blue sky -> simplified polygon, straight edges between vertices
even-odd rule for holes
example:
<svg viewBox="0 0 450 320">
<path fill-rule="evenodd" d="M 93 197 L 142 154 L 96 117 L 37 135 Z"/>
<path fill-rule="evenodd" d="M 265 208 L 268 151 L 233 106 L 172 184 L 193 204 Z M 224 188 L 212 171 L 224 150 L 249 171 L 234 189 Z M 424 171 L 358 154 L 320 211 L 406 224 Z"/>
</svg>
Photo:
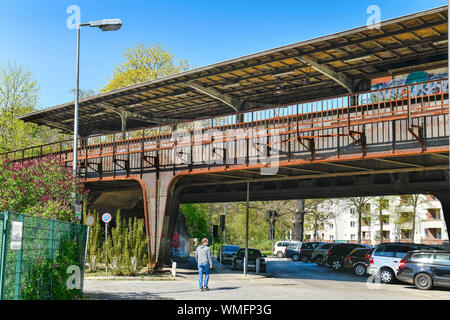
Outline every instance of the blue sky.
<svg viewBox="0 0 450 320">
<path fill-rule="evenodd" d="M 73 100 L 70 90 L 74 87 L 76 31 L 66 28 L 67 6 L 78 5 L 81 10 L 81 20 L 85 22 L 106 18 L 121 18 L 124 24 L 119 32 L 105 32 L 92 28 L 82 28 L 81 48 L 80 88 L 97 90 L 105 85 L 115 65 L 123 62 L 122 52 L 138 43 L 159 44 L 171 50 L 176 57 L 188 59 L 194 66 L 199 67 L 280 46 L 365 25 L 368 17 L 366 10 L 369 5 L 378 5 L 381 10 L 381 19 L 384 20 L 448 4 L 446 0 L 372 0 L 310 1 L 196 0 L 189 1 L 117 0 L 2 0 L 0 15 L 0 63 L 15 62 L 33 71 L 41 89 L 41 107 L 48 107 Z"/>
</svg>

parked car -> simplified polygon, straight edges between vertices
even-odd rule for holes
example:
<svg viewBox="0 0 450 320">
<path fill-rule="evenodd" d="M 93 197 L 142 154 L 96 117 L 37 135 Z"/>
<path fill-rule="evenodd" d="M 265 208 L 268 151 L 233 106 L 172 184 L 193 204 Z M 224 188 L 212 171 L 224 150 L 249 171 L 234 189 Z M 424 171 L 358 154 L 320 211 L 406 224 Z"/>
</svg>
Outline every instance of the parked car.
<svg viewBox="0 0 450 320">
<path fill-rule="evenodd" d="M 408 253 L 405 257 L 403 257 L 399 264 L 397 278 L 401 281 L 413 284 L 419 289 L 426 290 L 436 287 L 445 287 L 450 288 L 450 252 L 441 250 L 417 250 Z"/>
<path fill-rule="evenodd" d="M 256 262 L 257 258 L 260 258 L 260 272 L 266 273 L 266 262 L 264 258 L 267 256 L 261 254 L 260 250 L 251 248 L 249 248 L 248 251 L 248 270 L 252 269 L 256 270 Z M 245 248 L 240 248 L 233 256 L 232 265 L 232 269 L 235 270 L 242 270 L 243 268 L 245 253 Z"/>
<path fill-rule="evenodd" d="M 396 279 L 399 264 L 401 259 L 410 251 L 424 249 L 433 250 L 437 249 L 427 245 L 411 243 L 385 243 L 377 246 L 373 251 L 369 259 L 369 265 L 367 269 L 367 274 L 378 276 L 382 283 L 393 283 Z"/>
<path fill-rule="evenodd" d="M 219 248 L 217 255 L 217 260 L 224 264 L 232 263 L 233 257 L 234 254 L 239 250 L 240 246 L 234 245 L 222 245 L 221 248 Z"/>
<path fill-rule="evenodd" d="M 313 250 L 317 248 L 320 245 L 326 243 L 324 242 L 303 242 L 299 253 L 299 260 L 300 260 L 305 263 L 308 262 L 312 261 L 312 254 Z"/>
<path fill-rule="evenodd" d="M 316 264 L 320 266 L 323 265 L 326 260 L 326 256 L 328 251 L 334 244 L 335 243 L 323 243 L 314 249 L 311 254 L 311 261 L 315 262 Z"/>
<path fill-rule="evenodd" d="M 290 258 L 294 260 L 295 261 L 299 261 L 301 246 L 297 245 L 293 246 L 290 246 L 286 247 L 284 255 L 286 258 Z"/>
<path fill-rule="evenodd" d="M 350 253 L 344 260 L 344 269 L 351 269 L 355 275 L 359 276 L 363 276 L 366 274 L 367 268 L 369 264 L 369 258 L 370 254 L 373 250 L 373 248 L 354 248 Z"/>
<path fill-rule="evenodd" d="M 448 241 L 443 241 L 438 247 L 442 250 L 450 252 L 450 242 Z"/>
<path fill-rule="evenodd" d="M 344 265 L 344 259 L 348 256 L 350 252 L 357 248 L 366 248 L 370 249 L 371 247 L 367 245 L 359 243 L 338 243 L 333 246 L 327 251 L 326 262 L 334 271 L 338 271 L 343 269 Z"/>
<path fill-rule="evenodd" d="M 297 245 L 299 246 L 303 243 L 299 241 L 283 240 L 285 241 L 277 241 L 275 245 L 273 254 L 280 258 L 285 257 L 284 253 L 285 253 L 287 247 L 289 246 L 293 246 Z"/>
</svg>

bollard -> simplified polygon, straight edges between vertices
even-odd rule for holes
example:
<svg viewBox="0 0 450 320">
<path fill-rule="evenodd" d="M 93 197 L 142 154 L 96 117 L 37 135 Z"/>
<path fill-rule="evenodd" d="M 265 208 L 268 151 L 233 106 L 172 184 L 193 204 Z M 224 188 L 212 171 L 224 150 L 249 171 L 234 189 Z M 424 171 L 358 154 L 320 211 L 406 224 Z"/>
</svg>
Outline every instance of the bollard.
<svg viewBox="0 0 450 320">
<path fill-rule="evenodd" d="M 256 274 L 259 274 L 260 272 L 260 258 L 259 256 L 256 260 Z"/>
<path fill-rule="evenodd" d="M 248 270 L 247 271 L 246 265 L 247 267 L 246 262 L 246 260 L 244 256 L 243 261 L 243 274 L 246 275 Z"/>
<path fill-rule="evenodd" d="M 172 262 L 172 274 L 175 278 L 176 276 L 176 262 Z"/>
</svg>

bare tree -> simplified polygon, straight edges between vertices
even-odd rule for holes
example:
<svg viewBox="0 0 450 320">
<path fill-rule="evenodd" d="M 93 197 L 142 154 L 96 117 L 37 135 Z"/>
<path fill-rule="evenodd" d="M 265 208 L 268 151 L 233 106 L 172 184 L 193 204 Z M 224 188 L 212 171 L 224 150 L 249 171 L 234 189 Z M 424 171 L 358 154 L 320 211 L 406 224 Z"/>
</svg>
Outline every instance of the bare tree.
<svg viewBox="0 0 450 320">
<path fill-rule="evenodd" d="M 389 199 L 385 196 L 379 196 L 381 197 L 376 197 L 375 200 L 374 204 L 376 207 L 378 211 L 378 216 L 380 227 L 379 231 L 380 235 L 380 243 L 383 243 L 383 228 L 384 224 L 383 215 L 383 210 L 384 210 L 388 209 L 389 205 Z"/>
<path fill-rule="evenodd" d="M 282 227 L 278 229 L 281 231 L 286 230 L 292 219 L 291 218 L 296 211 L 296 203 L 293 201 L 262 201 L 255 203 L 256 207 L 265 212 L 265 218 L 268 223 L 268 240 L 273 240 L 272 238 L 275 234 L 276 226 L 280 223 L 282 223 Z"/>
<path fill-rule="evenodd" d="M 361 242 L 362 226 L 362 221 L 363 217 L 370 217 L 370 211 L 368 207 L 370 199 L 370 197 L 353 197 L 349 198 L 351 205 L 355 207 L 358 218 L 358 240 L 359 244 Z"/>
<path fill-rule="evenodd" d="M 330 209 L 330 200 L 324 199 L 309 199 L 305 201 L 305 217 L 307 222 L 313 225 L 314 233 L 314 239 L 317 240 L 319 225 L 335 217 L 335 213 Z"/>
<path fill-rule="evenodd" d="M 303 200 L 297 200 L 296 202 L 297 208 L 293 215 L 293 240 L 302 241 L 304 240 L 304 226 L 305 204 L 305 200 L 301 199 Z"/>
<path fill-rule="evenodd" d="M 407 206 L 412 207 L 412 212 L 406 217 L 400 217 L 397 222 L 400 223 L 407 222 L 411 222 L 411 231 L 414 242 L 416 229 L 416 224 L 418 216 L 418 214 L 417 210 L 420 204 L 421 204 L 425 201 L 422 199 L 420 194 L 412 194 L 410 195 L 403 195 L 400 197 L 401 203 L 400 201 L 400 206 Z"/>
</svg>

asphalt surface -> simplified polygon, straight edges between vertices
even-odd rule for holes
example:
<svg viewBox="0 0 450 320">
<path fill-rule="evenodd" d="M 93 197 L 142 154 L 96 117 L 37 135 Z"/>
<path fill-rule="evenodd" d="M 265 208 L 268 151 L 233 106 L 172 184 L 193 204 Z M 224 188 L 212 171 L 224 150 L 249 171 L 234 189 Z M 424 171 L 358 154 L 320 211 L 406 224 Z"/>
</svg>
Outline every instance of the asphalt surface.
<svg viewBox="0 0 450 320">
<path fill-rule="evenodd" d="M 368 283 L 367 277 L 357 277 L 350 273 L 342 272 L 334 272 L 326 267 L 319 267 L 312 263 L 295 262 L 285 259 L 267 258 L 267 275 L 257 275 L 253 272 L 243 276 L 242 271 L 232 271 L 229 265 L 221 267 L 216 263 L 210 277 L 209 291 L 199 292 L 197 271 L 195 267 L 195 261 L 191 260 L 188 264 L 178 268 L 176 280 L 157 280 L 151 281 L 129 280 L 95 280 L 87 278 L 84 283 L 84 291 L 88 299 L 104 299 L 159 300 L 163 299 L 192 300 L 302 300 L 326 300 L 330 299 L 347 300 L 361 299 L 366 300 L 404 300 L 417 299 L 450 300 L 450 289 L 437 289 L 426 291 L 420 290 L 408 284 L 398 283 L 389 285 Z"/>
</svg>

